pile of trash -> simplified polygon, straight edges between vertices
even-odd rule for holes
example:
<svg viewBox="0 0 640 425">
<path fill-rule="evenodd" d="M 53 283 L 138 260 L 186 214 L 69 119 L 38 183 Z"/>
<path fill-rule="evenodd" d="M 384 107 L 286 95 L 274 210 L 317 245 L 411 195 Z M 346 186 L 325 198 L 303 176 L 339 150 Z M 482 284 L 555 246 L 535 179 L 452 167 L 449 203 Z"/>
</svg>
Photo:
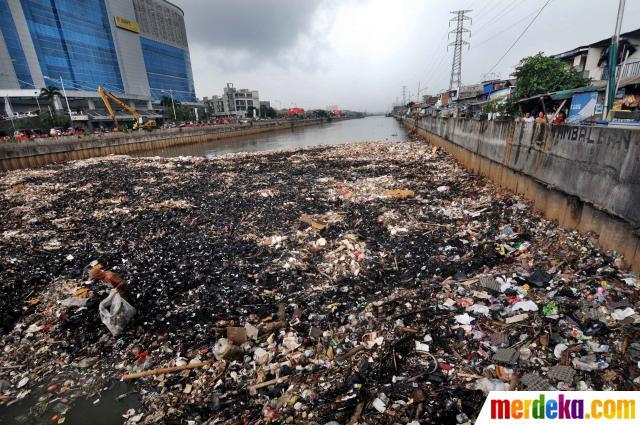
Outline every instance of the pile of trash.
<svg viewBox="0 0 640 425">
<path fill-rule="evenodd" d="M 472 423 L 490 390 L 638 390 L 640 349 L 636 324 L 640 319 L 637 275 L 626 272 L 622 257 L 596 249 L 588 236 L 561 229 L 538 215 L 523 199 L 465 171 L 445 153 L 419 140 L 402 143 L 375 142 L 256 154 L 238 154 L 220 158 L 135 159 L 116 156 L 3 174 L 0 180 L 0 280 L 2 348 L 0 355 L 0 407 L 29 402 L 31 414 L 40 421 L 48 406 L 56 406 L 56 416 L 44 418 L 61 424 L 76 397 L 96 396 L 112 381 L 123 379 L 140 395 L 141 408 L 127 411 L 122 420 L 128 423 L 222 423 L 259 422 L 457 424 Z"/>
</svg>

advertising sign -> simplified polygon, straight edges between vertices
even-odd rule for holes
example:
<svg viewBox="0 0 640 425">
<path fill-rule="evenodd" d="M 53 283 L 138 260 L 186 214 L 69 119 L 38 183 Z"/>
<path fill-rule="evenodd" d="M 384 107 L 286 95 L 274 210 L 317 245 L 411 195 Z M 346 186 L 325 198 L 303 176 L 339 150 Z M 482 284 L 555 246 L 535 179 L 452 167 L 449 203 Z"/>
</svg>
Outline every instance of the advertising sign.
<svg viewBox="0 0 640 425">
<path fill-rule="evenodd" d="M 578 123 L 590 118 L 595 114 L 597 102 L 598 94 L 597 92 L 589 92 L 585 93 L 577 93 L 573 95 L 568 118 L 566 119 L 567 123 Z"/>
<path fill-rule="evenodd" d="M 509 87 L 507 88 L 503 88 L 493 92 L 489 94 L 488 99 L 491 100 L 495 100 L 499 99 L 506 98 L 511 95 L 511 88 Z"/>
<path fill-rule="evenodd" d="M 120 16 L 115 16 L 115 22 L 117 27 L 136 33 L 140 33 L 140 27 L 138 23 L 134 21 L 132 21 Z"/>
</svg>

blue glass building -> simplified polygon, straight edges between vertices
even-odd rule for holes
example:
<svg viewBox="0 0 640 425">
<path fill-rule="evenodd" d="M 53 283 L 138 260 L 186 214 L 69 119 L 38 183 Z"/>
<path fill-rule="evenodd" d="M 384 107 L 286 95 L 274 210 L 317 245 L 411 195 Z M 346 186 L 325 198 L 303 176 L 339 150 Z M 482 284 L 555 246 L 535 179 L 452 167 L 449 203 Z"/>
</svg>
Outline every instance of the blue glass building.
<svg viewBox="0 0 640 425">
<path fill-rule="evenodd" d="M 8 0 L 0 0 L 0 27 L 9 55 L 8 60 L 13 66 L 19 88 L 26 89 L 33 87 L 33 82 L 22 46 L 15 25 L 9 6 Z"/>
<path fill-rule="evenodd" d="M 172 96 L 176 99 L 182 101 L 192 101 L 195 97 L 195 93 L 191 68 L 190 60 L 188 52 L 178 48 L 152 40 L 141 37 L 141 41 L 143 54 L 152 97 L 159 99 L 165 96 Z"/>
<path fill-rule="evenodd" d="M 89 99 L 96 98 L 99 84 L 131 102 L 156 102 L 167 95 L 183 102 L 196 102 L 190 58 L 182 9 L 165 0 L 0 0 L 0 89 L 15 91 L 19 95 L 21 90 L 31 96 L 41 88 L 50 86 L 61 88 L 61 79 L 67 94 L 75 99 L 87 98 L 88 109 L 96 103 Z"/>
<path fill-rule="evenodd" d="M 100 84 L 122 94 L 124 90 L 106 7 L 104 0 L 21 0 L 22 6 L 41 69 L 43 75 L 50 78 L 48 85 L 59 87 L 60 83 L 54 79 L 61 77 L 69 89 L 95 90 Z"/>
</svg>

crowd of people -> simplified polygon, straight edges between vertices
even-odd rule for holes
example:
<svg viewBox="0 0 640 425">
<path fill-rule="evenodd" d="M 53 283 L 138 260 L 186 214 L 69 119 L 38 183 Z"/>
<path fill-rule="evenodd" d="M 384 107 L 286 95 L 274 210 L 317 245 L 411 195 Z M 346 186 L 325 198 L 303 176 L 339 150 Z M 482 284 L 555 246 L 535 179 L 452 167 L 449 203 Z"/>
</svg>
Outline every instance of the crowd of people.
<svg viewBox="0 0 640 425">
<path fill-rule="evenodd" d="M 527 112 L 522 116 L 518 118 L 518 122 L 534 122 L 538 124 L 544 124 L 549 122 L 549 119 L 551 119 L 551 125 L 557 125 L 564 124 L 566 119 L 566 114 L 564 111 L 560 111 L 554 116 L 556 117 L 548 118 L 547 116 L 543 111 L 539 111 L 535 118 L 531 113 L 532 112 Z"/>
</svg>

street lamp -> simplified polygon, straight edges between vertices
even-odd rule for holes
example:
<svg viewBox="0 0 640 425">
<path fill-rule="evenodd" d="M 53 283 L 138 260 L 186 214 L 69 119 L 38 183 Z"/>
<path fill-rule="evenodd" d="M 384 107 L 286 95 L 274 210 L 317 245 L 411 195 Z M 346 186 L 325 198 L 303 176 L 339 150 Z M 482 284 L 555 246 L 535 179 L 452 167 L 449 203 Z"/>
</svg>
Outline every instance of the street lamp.
<svg viewBox="0 0 640 425">
<path fill-rule="evenodd" d="M 173 90 L 171 89 L 169 89 L 170 96 L 171 98 L 172 106 L 174 117 L 174 122 L 178 123 L 177 122 L 177 118 L 175 106 L 173 94 Z M 162 90 L 162 92 L 166 93 L 166 90 Z"/>
</svg>

